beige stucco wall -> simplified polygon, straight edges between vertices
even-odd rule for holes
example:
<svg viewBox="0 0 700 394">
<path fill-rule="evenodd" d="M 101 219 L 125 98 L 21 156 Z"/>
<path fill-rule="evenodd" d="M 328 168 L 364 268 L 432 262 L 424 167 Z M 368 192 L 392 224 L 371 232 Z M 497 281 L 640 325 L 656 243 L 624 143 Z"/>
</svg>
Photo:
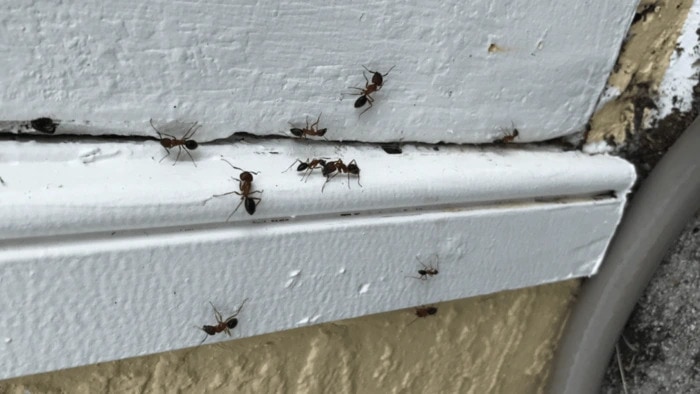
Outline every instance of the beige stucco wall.
<svg viewBox="0 0 700 394">
<path fill-rule="evenodd" d="M 423 393 L 437 392 L 454 393 L 541 393 L 555 345 L 562 331 L 569 306 L 578 288 L 578 281 L 572 281 L 439 304 L 437 314 L 408 325 L 414 317 L 411 310 L 398 311 L 184 350 L 15 379 L 0 383 L 0 389 L 7 393 L 42 392 L 100 393 L 109 392 L 206 392 L 271 393 L 295 392 L 304 393 L 387 393 L 400 392 Z"/>
<path fill-rule="evenodd" d="M 639 132 L 644 120 L 648 114 L 650 100 L 657 95 L 659 86 L 668 67 L 671 55 L 676 48 L 676 42 L 693 0 L 672 0 L 668 1 L 652 0 L 641 0 L 638 9 L 639 20 L 632 25 L 613 71 L 608 80 L 608 85 L 616 88 L 622 92 L 620 96 L 604 105 L 591 119 L 588 140 L 593 141 L 607 140 L 619 144 L 625 141 L 629 133 Z"/>
<path fill-rule="evenodd" d="M 325 392 L 344 393 L 441 392 L 458 393 L 543 393 L 550 366 L 550 361 L 579 284 L 576 280 L 487 296 L 438 304 L 438 314 L 408 325 L 413 318 L 412 311 L 399 311 L 173 352 L 19 378 L 0 382 L 0 392 L 14 393 L 41 392 L 97 393 L 102 392 L 241 392 L 269 393 L 290 392 L 319 393 Z M 633 26 L 609 83 L 623 90 L 622 96 L 602 108 L 592 119 L 589 140 L 613 139 L 621 143 L 627 131 L 634 129 L 635 108 L 639 108 L 640 97 L 648 97 L 658 86 L 692 0 L 666 2 L 643 0 L 638 10 L 654 10 Z"/>
</svg>

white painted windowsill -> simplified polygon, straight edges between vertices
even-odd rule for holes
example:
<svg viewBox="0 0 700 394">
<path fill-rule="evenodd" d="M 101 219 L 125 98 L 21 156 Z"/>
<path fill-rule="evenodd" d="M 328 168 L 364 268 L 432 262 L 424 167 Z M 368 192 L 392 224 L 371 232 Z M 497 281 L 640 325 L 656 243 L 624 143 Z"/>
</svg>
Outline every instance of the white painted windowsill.
<svg viewBox="0 0 700 394">
<path fill-rule="evenodd" d="M 156 143 L 47 144 L 4 142 L 7 160 L 0 164 L 3 179 L 0 232 L 0 308 L 9 317 L 0 321 L 3 378 L 164 351 L 197 345 L 204 335 L 192 325 L 215 324 L 209 301 L 225 314 L 232 313 L 245 298 L 250 298 L 240 316 L 234 337 L 244 337 L 301 326 L 585 276 L 595 273 L 619 219 L 635 173 L 631 165 L 617 158 L 539 148 L 503 148 L 404 146 L 401 155 L 391 155 L 374 146 L 341 146 L 286 140 L 266 140 L 200 147 L 196 152 L 197 168 L 185 156 L 173 167 L 174 155 L 158 164 L 164 150 Z M 342 174 L 328 183 L 322 194 L 323 177 L 318 170 L 303 183 L 294 168 L 283 172 L 297 158 L 325 157 L 358 160 L 362 187 Z M 235 195 L 204 201 L 212 195 L 237 190 L 237 172 L 219 159 L 220 154 L 244 169 L 261 172 L 254 179 L 254 190 L 265 190 L 256 214 L 250 217 L 242 206 L 228 223 L 224 221 L 239 200 Z M 416 258 L 430 262 L 437 254 L 441 274 L 425 282 L 406 278 L 421 268 Z M 212 342 L 227 338 L 221 335 L 208 339 Z"/>
</svg>

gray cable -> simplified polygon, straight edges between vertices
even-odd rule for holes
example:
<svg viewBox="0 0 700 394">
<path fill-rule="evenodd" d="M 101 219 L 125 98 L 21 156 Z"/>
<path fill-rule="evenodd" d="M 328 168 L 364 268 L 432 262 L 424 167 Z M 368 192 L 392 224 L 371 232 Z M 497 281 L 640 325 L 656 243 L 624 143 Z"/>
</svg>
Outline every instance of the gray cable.
<svg viewBox="0 0 700 394">
<path fill-rule="evenodd" d="M 697 118 L 673 145 L 643 183 L 629 205 L 607 251 L 604 261 L 597 275 L 584 283 L 554 358 L 552 374 L 549 384 L 549 393 L 598 393 L 615 345 L 637 301 L 641 296 L 666 252 L 676 239 L 690 219 L 700 208 L 700 118 Z"/>
</svg>

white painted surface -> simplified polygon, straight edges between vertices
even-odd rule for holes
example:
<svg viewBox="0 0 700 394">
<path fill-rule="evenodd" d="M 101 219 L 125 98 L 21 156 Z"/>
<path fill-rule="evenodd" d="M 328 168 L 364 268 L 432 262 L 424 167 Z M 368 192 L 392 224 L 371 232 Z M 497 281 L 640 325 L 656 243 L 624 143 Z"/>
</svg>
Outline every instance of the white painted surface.
<svg viewBox="0 0 700 394">
<path fill-rule="evenodd" d="M 700 25 L 700 1 L 696 0 L 691 7 L 676 45 L 677 50 L 672 53 L 669 66 L 659 88 L 660 93 L 657 102 L 657 113 L 650 120 L 656 121 L 670 115 L 674 109 L 683 112 L 689 112 L 692 107 L 695 87 L 700 77 L 700 47 L 698 43 L 700 36 L 698 29 Z M 654 125 L 644 125 L 649 128 Z"/>
<path fill-rule="evenodd" d="M 429 146 L 405 147 L 402 155 L 389 155 L 379 148 L 354 145 L 311 144 L 287 140 L 272 141 L 203 146 L 194 152 L 198 165 L 194 166 L 184 154 L 175 166 L 170 165 L 176 154 L 158 164 L 165 151 L 156 142 L 111 144 L 63 143 L 52 152 L 49 145 L 38 143 L 7 143 L 6 164 L 0 164 L 0 173 L 8 186 L 3 189 L 3 202 L 0 206 L 0 237 L 6 239 L 52 235 L 218 223 L 224 221 L 239 201 L 236 195 L 204 201 L 213 195 L 238 190 L 238 183 L 230 179 L 241 174 L 220 160 L 220 154 L 239 167 L 261 173 L 254 178 L 254 189 L 264 191 L 262 204 L 253 218 L 246 215 L 243 208 L 230 221 L 248 223 L 252 220 L 284 220 L 347 212 L 375 213 L 379 210 L 395 211 L 471 205 L 547 197 L 578 196 L 625 190 L 630 181 L 630 171 L 613 157 L 592 158 L 579 152 L 560 153 L 553 149 L 484 149 L 472 147 L 440 147 L 438 152 Z M 337 176 L 321 191 L 325 179 L 319 169 L 303 184 L 295 170 L 296 164 L 286 171 L 295 160 L 320 157 L 341 158 L 347 163 L 355 158 L 361 170 L 360 188 L 355 177 L 351 177 L 349 190 L 346 175 Z"/>
<path fill-rule="evenodd" d="M 284 141 L 256 142 L 205 146 L 196 151 L 198 168 L 186 159 L 172 166 L 168 160 L 157 163 L 163 152 L 158 143 L 48 144 L 7 142 L 0 173 L 4 177 L 0 253 L 0 326 L 0 379 L 198 345 L 205 334 L 192 326 L 215 323 L 209 300 L 226 316 L 248 297 L 234 336 L 243 337 L 313 324 L 594 274 L 620 217 L 626 193 L 634 179 L 633 166 L 616 158 L 538 148 L 502 150 L 459 147 L 406 146 L 402 155 L 390 155 L 377 148 Z M 362 169 L 361 188 L 352 178 L 350 191 L 343 176 L 333 179 L 321 194 L 322 176 L 317 172 L 304 184 L 294 170 L 283 173 L 295 158 L 321 156 L 355 158 Z M 254 178 L 254 188 L 264 189 L 263 200 L 254 217 L 240 210 L 229 223 L 223 222 L 237 200 L 226 197 L 201 205 L 211 194 L 235 190 L 234 171 L 217 158 L 221 153 L 238 165 L 261 173 Z M 438 254 L 441 274 L 425 282 L 407 278 L 420 267 L 415 257 L 427 260 Z M 406 324 L 413 317 L 406 311 Z M 219 335 L 208 342 L 227 338 Z"/>
<path fill-rule="evenodd" d="M 621 215 L 625 196 L 635 176 L 631 165 L 614 158 L 540 148 L 493 148 L 406 146 L 402 155 L 389 155 L 376 147 L 274 140 L 204 144 L 195 153 L 197 168 L 184 155 L 176 166 L 159 162 L 163 149 L 154 141 L 116 143 L 82 138 L 74 142 L 2 142 L 0 230 L 0 379 L 197 345 L 204 334 L 191 326 L 214 323 L 208 300 L 227 315 L 249 296 L 235 333 L 240 337 L 594 274 Z M 80 4 L 11 0 L 0 3 L 0 129 L 18 132 L 25 121 L 45 115 L 62 121 L 56 133 L 154 135 L 147 121 L 152 118 L 169 133 L 181 135 L 186 122 L 200 121 L 197 141 L 209 141 L 243 131 L 259 134 L 288 133 L 289 127 L 323 111 L 322 124 L 330 140 L 491 142 L 514 122 L 524 141 L 544 140 L 579 130 L 589 118 L 634 12 L 636 0 L 557 4 L 516 1 L 499 3 L 446 1 L 427 6 L 422 2 L 283 3 L 260 1 L 234 3 L 154 1 L 142 4 L 84 2 Z M 302 184 L 294 170 L 282 173 L 294 160 L 325 156 L 358 161 L 363 188 L 339 175 L 321 192 L 323 178 L 319 171 Z M 213 194 L 236 190 L 235 172 L 218 158 L 222 154 L 241 167 L 258 172 L 253 187 L 264 190 L 262 203 L 252 218 L 242 208 L 227 223 L 223 222 L 237 202 L 234 195 L 202 203 Z M 359 119 L 353 96 L 340 100 L 347 87 L 362 83 L 362 64 L 381 71 L 396 65 L 372 109 Z M 416 257 L 428 258 L 436 252 L 440 259 L 441 275 L 426 282 L 404 278 L 419 268 Z M 503 51 L 488 53 L 489 44 L 497 44 Z"/>
<path fill-rule="evenodd" d="M 68 2 L 9 0 L 0 3 L 0 121 L 27 120 L 45 116 L 62 120 L 57 133 L 100 134 L 108 133 L 154 135 L 147 120 L 191 122 L 198 121 L 204 125 L 196 138 L 205 141 L 227 136 L 239 130 L 258 134 L 288 133 L 288 122 L 300 123 L 323 112 L 322 125 L 330 130 L 326 136 L 332 140 L 455 142 L 491 142 L 514 123 L 521 133 L 520 141 L 544 140 L 581 130 L 592 112 L 635 11 L 636 0 L 593 0 L 585 2 L 477 1 L 403 2 L 379 1 L 333 2 L 317 0 L 301 2 L 253 1 L 218 2 L 210 1 L 177 2 L 158 0 L 140 4 L 129 2 Z M 396 65 L 376 97 L 375 107 L 359 119 L 353 96 L 342 99 L 341 94 L 364 83 L 361 64 L 382 72 Z M 4 124 L 2 128 L 16 131 L 17 124 Z M 492 43 L 500 48 L 494 52 L 487 51 Z"/>
</svg>

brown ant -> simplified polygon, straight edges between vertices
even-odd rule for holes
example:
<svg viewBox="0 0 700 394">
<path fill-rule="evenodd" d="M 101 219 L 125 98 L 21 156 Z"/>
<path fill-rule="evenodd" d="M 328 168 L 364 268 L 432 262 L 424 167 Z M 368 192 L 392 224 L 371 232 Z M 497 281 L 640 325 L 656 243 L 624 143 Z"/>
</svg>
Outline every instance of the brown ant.
<svg viewBox="0 0 700 394">
<path fill-rule="evenodd" d="M 437 313 L 438 309 L 437 307 L 431 306 L 421 306 L 419 307 L 415 307 L 415 309 L 414 313 L 417 317 L 410 322 L 407 326 L 411 325 L 413 323 L 420 318 L 424 318 L 430 315 L 434 315 Z"/>
<path fill-rule="evenodd" d="M 255 214 L 256 207 L 260 202 L 262 198 L 250 196 L 254 193 L 263 193 L 263 191 L 252 191 L 253 174 L 257 175 L 258 172 L 247 171 L 235 166 L 222 157 L 221 160 L 225 162 L 235 169 L 242 171 L 240 175 L 240 179 L 231 177 L 232 179 L 239 182 L 239 186 L 240 192 L 234 191 L 229 192 L 217 195 L 214 195 L 205 201 L 205 205 L 211 198 L 220 197 L 232 194 L 236 194 L 241 196 L 241 201 L 231 214 L 227 217 L 227 222 L 245 201 L 245 210 L 251 215 Z"/>
<path fill-rule="evenodd" d="M 46 117 L 42 117 L 30 121 L 30 124 L 33 129 L 44 133 L 53 134 L 56 130 L 59 123 L 50 118 Z"/>
<path fill-rule="evenodd" d="M 362 187 L 360 180 L 360 169 L 354 159 L 348 164 L 343 163 L 342 159 L 338 159 L 338 160 L 326 162 L 323 166 L 322 170 L 322 174 L 326 177 L 326 181 L 322 188 L 322 192 L 329 181 L 340 173 L 344 173 L 348 174 L 348 188 L 350 188 L 350 175 L 358 175 L 358 185 Z"/>
<path fill-rule="evenodd" d="M 230 330 L 235 328 L 237 326 L 238 322 L 237 316 L 242 309 L 248 298 L 246 298 L 235 313 L 227 318 L 226 320 L 223 320 L 221 313 L 219 312 L 211 302 L 210 303 L 214 311 L 215 317 L 217 321 L 217 325 L 205 325 L 201 327 L 195 327 L 200 329 L 210 336 L 214 335 L 221 332 L 225 332 L 230 338 L 231 334 Z M 205 336 L 200 345 L 205 341 L 207 337 Z"/>
<path fill-rule="evenodd" d="M 292 166 L 298 162 L 299 164 L 296 169 L 298 172 L 305 171 L 305 173 L 302 177 L 303 180 L 305 176 L 308 180 L 308 177 L 313 171 L 315 169 L 319 167 L 324 168 L 326 165 L 325 157 L 320 159 L 308 159 L 304 162 L 298 159 L 289 166 L 284 172 L 288 171 Z"/>
<path fill-rule="evenodd" d="M 354 108 L 360 108 L 369 103 L 368 108 L 361 112 L 360 117 L 373 106 L 374 99 L 370 95 L 382 89 L 384 78 L 392 71 L 395 66 L 393 66 L 384 74 L 378 73 L 380 72 L 369 70 L 366 66 L 362 65 L 372 76 L 371 84 L 363 70 L 363 76 L 366 81 L 365 88 L 351 87 L 351 89 L 355 89 L 361 91 L 358 93 L 351 93 L 351 95 L 356 95 L 360 96 L 354 103 Z"/>
<path fill-rule="evenodd" d="M 176 147 L 178 147 L 178 152 L 174 165 L 178 162 L 180 154 L 184 150 L 192 161 L 196 168 L 196 164 L 192 156 L 189 152 L 189 150 L 194 150 L 198 148 L 199 144 L 195 140 L 189 139 L 195 134 L 199 127 L 197 122 L 193 123 L 186 133 L 179 139 L 169 134 L 160 132 L 154 125 L 151 118 L 150 123 L 152 127 L 158 134 L 160 143 L 167 153 L 159 162 L 162 162 L 170 153 L 169 149 Z M 164 135 L 171 138 L 164 138 L 163 135 Z"/>
<path fill-rule="evenodd" d="M 517 128 L 516 129 L 513 123 L 512 125 L 512 130 L 510 131 L 506 131 L 504 136 L 493 141 L 494 144 L 506 144 L 511 143 L 513 142 L 515 138 L 519 136 L 519 132 Z"/>
<path fill-rule="evenodd" d="M 293 128 L 289 130 L 293 135 L 297 137 L 306 138 L 307 135 L 323 137 L 327 131 L 327 128 L 319 129 L 318 130 L 318 126 L 322 112 L 317 119 L 316 123 L 309 125 L 308 120 L 308 115 L 306 118 L 306 127 L 302 129 L 300 128 Z"/>
<path fill-rule="evenodd" d="M 406 276 L 413 278 L 421 280 L 426 280 L 430 277 L 438 275 L 439 271 L 439 262 L 436 254 L 436 259 L 437 267 L 435 267 L 431 264 L 429 266 L 423 263 L 420 259 L 416 258 L 423 267 L 423 269 L 419 269 L 418 272 L 419 276 Z"/>
</svg>

